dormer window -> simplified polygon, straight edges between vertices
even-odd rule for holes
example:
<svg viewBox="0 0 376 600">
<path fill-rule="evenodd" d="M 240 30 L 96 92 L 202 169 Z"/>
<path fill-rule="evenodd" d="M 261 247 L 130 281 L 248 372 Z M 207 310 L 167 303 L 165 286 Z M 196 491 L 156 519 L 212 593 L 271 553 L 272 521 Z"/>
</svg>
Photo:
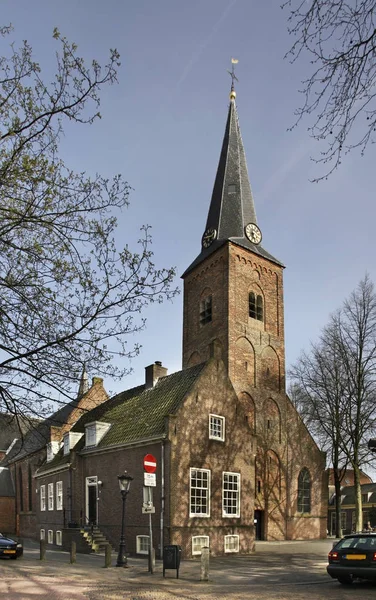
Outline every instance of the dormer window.
<svg viewBox="0 0 376 600">
<path fill-rule="evenodd" d="M 108 423 L 100 422 L 96 421 L 85 425 L 85 448 L 97 446 L 104 436 L 107 433 L 111 426 L 112 425 Z"/>
<path fill-rule="evenodd" d="M 210 295 L 200 302 L 200 325 L 202 326 L 212 321 L 212 296 Z"/>
<path fill-rule="evenodd" d="M 59 450 L 60 445 L 58 441 L 52 441 L 47 444 L 47 462 L 51 462 Z"/>
<path fill-rule="evenodd" d="M 257 295 L 253 292 L 249 292 L 249 317 L 263 322 L 263 300 L 261 295 Z"/>
<path fill-rule="evenodd" d="M 95 446 L 96 444 L 96 430 L 95 423 L 91 425 L 86 427 L 85 430 L 86 437 L 85 441 L 85 445 L 86 447 L 91 446 Z"/>
<path fill-rule="evenodd" d="M 82 433 L 73 432 L 69 432 L 64 435 L 64 456 L 68 455 L 70 451 L 71 450 L 72 450 L 83 435 Z"/>
</svg>

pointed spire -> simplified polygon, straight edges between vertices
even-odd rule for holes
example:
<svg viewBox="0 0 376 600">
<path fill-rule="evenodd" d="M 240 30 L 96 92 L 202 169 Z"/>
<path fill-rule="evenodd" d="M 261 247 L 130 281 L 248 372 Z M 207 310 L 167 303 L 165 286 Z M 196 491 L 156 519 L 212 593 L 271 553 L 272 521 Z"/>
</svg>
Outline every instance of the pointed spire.
<svg viewBox="0 0 376 600">
<path fill-rule="evenodd" d="M 231 238 L 245 238 L 244 228 L 249 223 L 257 223 L 256 213 L 248 173 L 244 148 L 240 131 L 235 99 L 235 91 L 231 90 L 230 103 L 224 138 L 210 205 L 206 226 L 206 230 L 210 228 L 217 229 L 217 240 L 227 240 Z"/>
<path fill-rule="evenodd" d="M 227 241 L 240 245 L 278 264 L 283 264 L 261 247 L 261 232 L 257 224 L 256 212 L 248 174 L 246 158 L 239 123 L 235 99 L 234 80 L 237 80 L 234 71 L 234 59 L 232 59 L 233 67 L 229 72 L 232 78 L 229 107 L 224 137 L 209 210 L 205 229 L 202 239 L 202 246 L 201 253 L 184 273 L 183 277 L 195 266 Z"/>
<path fill-rule="evenodd" d="M 77 398 L 81 398 L 89 389 L 88 376 L 86 369 L 86 363 L 84 363 L 79 386 L 78 394 Z"/>
</svg>

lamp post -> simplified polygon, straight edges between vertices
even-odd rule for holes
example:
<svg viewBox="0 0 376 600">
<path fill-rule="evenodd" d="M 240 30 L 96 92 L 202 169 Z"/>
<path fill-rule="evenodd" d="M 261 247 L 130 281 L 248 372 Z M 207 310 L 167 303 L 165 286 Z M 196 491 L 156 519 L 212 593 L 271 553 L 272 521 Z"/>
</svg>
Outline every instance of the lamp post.
<svg viewBox="0 0 376 600">
<path fill-rule="evenodd" d="M 123 475 L 118 476 L 118 479 L 120 490 L 122 497 L 122 515 L 121 536 L 120 540 L 118 556 L 116 566 L 119 567 L 127 567 L 127 559 L 125 553 L 125 539 L 124 535 L 125 517 L 125 504 L 127 495 L 130 489 L 131 481 L 134 479 L 125 471 Z"/>
</svg>

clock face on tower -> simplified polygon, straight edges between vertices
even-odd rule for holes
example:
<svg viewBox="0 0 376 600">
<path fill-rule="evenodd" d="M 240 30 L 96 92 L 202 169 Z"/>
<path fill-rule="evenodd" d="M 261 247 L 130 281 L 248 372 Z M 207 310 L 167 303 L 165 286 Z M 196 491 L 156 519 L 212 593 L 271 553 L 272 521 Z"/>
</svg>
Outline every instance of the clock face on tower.
<svg viewBox="0 0 376 600">
<path fill-rule="evenodd" d="M 204 233 L 202 239 L 202 246 L 207 249 L 216 238 L 217 234 L 217 232 L 215 228 L 208 228 Z"/>
<path fill-rule="evenodd" d="M 254 244 L 258 244 L 260 243 L 262 239 L 262 235 L 260 230 L 258 226 L 254 223 L 250 223 L 245 226 L 245 233 L 248 239 Z"/>
</svg>

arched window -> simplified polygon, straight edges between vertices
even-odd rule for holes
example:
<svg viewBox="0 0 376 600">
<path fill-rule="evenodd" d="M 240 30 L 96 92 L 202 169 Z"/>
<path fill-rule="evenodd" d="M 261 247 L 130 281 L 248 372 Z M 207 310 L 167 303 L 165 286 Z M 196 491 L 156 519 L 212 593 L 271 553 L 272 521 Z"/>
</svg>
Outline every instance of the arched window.
<svg viewBox="0 0 376 600">
<path fill-rule="evenodd" d="M 263 321 L 263 300 L 261 295 L 257 295 L 253 292 L 249 292 L 249 316 L 260 321 Z"/>
<path fill-rule="evenodd" d="M 297 511 L 301 513 L 311 513 L 311 479 L 310 474 L 307 468 L 303 468 L 300 473 L 298 479 L 298 492 Z"/>
<path fill-rule="evenodd" d="M 201 294 L 199 312 L 199 318 L 200 326 L 203 326 L 212 321 L 212 297 L 210 289 L 205 289 L 203 293 Z"/>
</svg>

